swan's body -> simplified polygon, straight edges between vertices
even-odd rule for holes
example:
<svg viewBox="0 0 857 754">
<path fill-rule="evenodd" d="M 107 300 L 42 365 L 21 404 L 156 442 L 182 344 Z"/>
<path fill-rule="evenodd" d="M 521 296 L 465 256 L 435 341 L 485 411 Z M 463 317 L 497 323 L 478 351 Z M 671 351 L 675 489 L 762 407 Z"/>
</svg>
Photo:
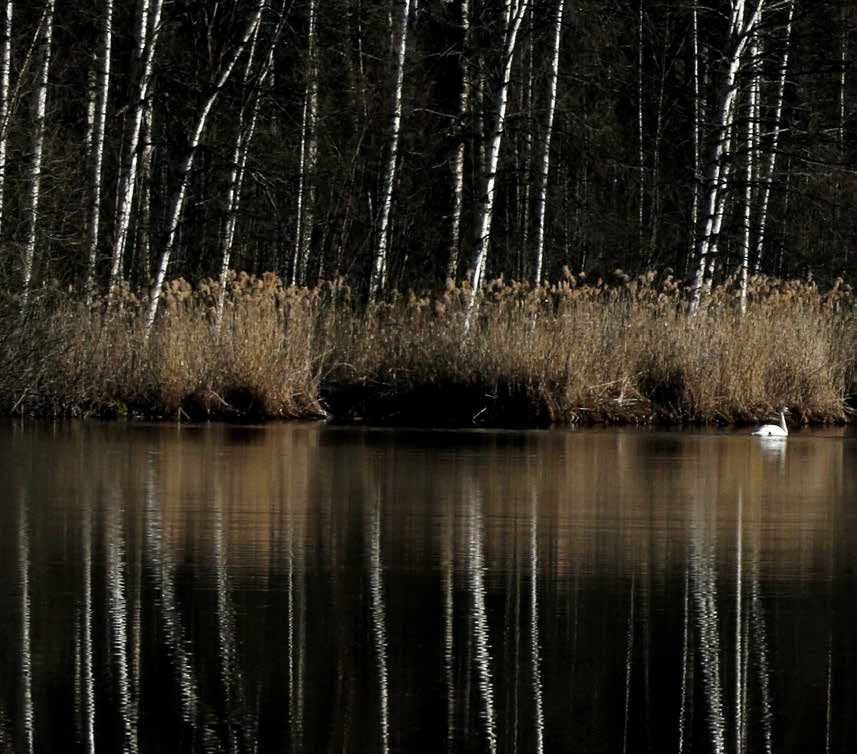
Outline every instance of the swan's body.
<svg viewBox="0 0 857 754">
<path fill-rule="evenodd" d="M 772 437 L 778 437 L 783 438 L 787 437 L 789 433 L 785 418 L 785 414 L 789 411 L 784 407 L 780 412 L 780 424 L 766 424 L 756 427 L 752 433 L 753 436 Z"/>
</svg>

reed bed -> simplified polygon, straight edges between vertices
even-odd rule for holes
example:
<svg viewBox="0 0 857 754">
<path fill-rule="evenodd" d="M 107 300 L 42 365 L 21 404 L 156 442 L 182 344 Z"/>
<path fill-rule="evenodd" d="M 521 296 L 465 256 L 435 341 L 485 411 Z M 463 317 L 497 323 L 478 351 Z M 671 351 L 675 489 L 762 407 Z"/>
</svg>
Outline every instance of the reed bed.
<svg viewBox="0 0 857 754">
<path fill-rule="evenodd" d="M 814 282 L 753 278 L 747 314 L 741 316 L 734 280 L 712 291 L 703 310 L 691 318 L 684 312 L 682 287 L 668 275 L 650 273 L 633 279 L 618 270 L 607 280 L 590 281 L 567 274 L 558 283 L 540 288 L 496 279 L 485 287 L 469 334 L 463 334 L 469 288 L 452 284 L 430 295 L 396 294 L 381 304 L 364 307 L 343 281 L 325 282 L 312 289 L 287 287 L 275 276 L 230 275 L 223 325 L 218 333 L 213 325 L 218 283 L 205 279 L 195 287 L 178 279 L 164 289 L 164 304 L 147 347 L 143 347 L 144 298 L 124 289 L 109 309 L 103 303 L 87 308 L 71 293 L 50 287 L 40 292 L 22 320 L 15 296 L 0 299 L 0 402 L 3 412 L 51 415 L 128 415 L 201 418 L 332 418 L 395 423 L 533 425 L 603 422 L 742 423 L 770 417 L 780 405 L 788 405 L 799 422 L 842 422 L 853 416 L 849 404 L 857 389 L 857 310 L 852 289 L 840 281 L 824 292 Z"/>
</svg>

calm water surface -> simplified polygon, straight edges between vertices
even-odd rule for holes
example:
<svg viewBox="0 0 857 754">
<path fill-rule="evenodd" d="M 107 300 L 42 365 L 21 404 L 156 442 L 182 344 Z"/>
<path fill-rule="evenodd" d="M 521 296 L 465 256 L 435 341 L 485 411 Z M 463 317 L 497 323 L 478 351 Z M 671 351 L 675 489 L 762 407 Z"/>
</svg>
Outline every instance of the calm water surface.
<svg viewBox="0 0 857 754">
<path fill-rule="evenodd" d="M 0 752 L 206 752 L 210 751 L 375 752 L 846 752 L 857 742 L 857 438 L 844 432 L 801 433 L 777 444 L 734 433 L 641 431 L 465 432 L 394 431 L 275 425 L 263 427 L 0 423 Z"/>
</svg>

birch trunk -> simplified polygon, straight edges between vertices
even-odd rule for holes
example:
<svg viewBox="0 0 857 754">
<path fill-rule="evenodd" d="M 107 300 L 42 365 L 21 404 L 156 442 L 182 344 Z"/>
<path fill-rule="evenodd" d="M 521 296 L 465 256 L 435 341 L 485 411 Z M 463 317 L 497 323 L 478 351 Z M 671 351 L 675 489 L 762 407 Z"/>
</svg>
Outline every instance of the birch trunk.
<svg viewBox="0 0 857 754">
<path fill-rule="evenodd" d="M 102 171 L 111 64 L 112 34 L 113 0 L 104 0 L 104 10 L 101 67 L 99 71 L 92 145 L 91 146 L 91 189 L 89 219 L 88 255 L 87 274 L 85 290 L 86 304 L 90 305 L 93 299 L 95 284 L 95 273 L 99 235 L 100 211 L 102 188 Z"/>
<path fill-rule="evenodd" d="M 548 109 L 544 143 L 539 178 L 538 194 L 535 215 L 536 264 L 535 281 L 536 286 L 540 286 L 542 281 L 544 249 L 544 235 L 545 213 L 550 161 L 550 155 L 556 100 L 564 0 L 558 0 L 554 31 L 552 66 L 550 72 Z"/>
<path fill-rule="evenodd" d="M 638 213 L 638 252 L 642 257 L 643 251 L 643 239 L 645 184 L 643 105 L 643 83 L 642 79 L 643 63 L 643 0 L 639 0 L 638 15 L 638 35 L 637 86 L 638 106 L 637 110 L 639 182 Z"/>
<path fill-rule="evenodd" d="M 754 31 L 750 49 L 752 77 L 749 96 L 749 117 L 747 127 L 745 178 L 744 235 L 740 281 L 740 306 L 742 315 L 746 314 L 747 306 L 748 286 L 751 240 L 751 230 L 759 130 L 759 107 L 760 85 L 758 62 L 759 47 L 757 37 Z"/>
<path fill-rule="evenodd" d="M 707 168 L 700 234 L 696 246 L 696 269 L 692 286 L 689 310 L 692 315 L 700 306 L 704 289 L 706 271 L 716 255 L 717 239 L 725 207 L 725 193 L 728 188 L 729 162 L 731 147 L 731 134 L 734 115 L 735 100 L 738 92 L 738 75 L 750 37 L 750 33 L 757 28 L 759 19 L 765 6 L 765 0 L 759 0 L 750 16 L 745 18 L 745 0 L 735 0 L 732 9 L 729 40 L 732 47 L 724 80 L 717 113 L 717 139 L 713 145 Z"/>
<path fill-rule="evenodd" d="M 261 92 L 257 91 L 250 99 L 251 112 L 249 121 L 245 126 L 246 114 L 246 102 L 239 115 L 239 122 L 227 197 L 227 218 L 222 245 L 222 256 L 216 312 L 215 330 L 219 334 L 222 324 L 227 279 L 234 242 L 237 220 L 250 144 L 254 136 L 261 106 Z M 258 88 L 263 89 L 272 72 L 274 60 L 273 55 L 285 22 L 285 9 L 282 10 L 278 26 L 259 76 Z M 244 76 L 245 91 L 250 80 L 256 45 L 256 36 L 254 35 Z"/>
<path fill-rule="evenodd" d="M 167 236 L 151 291 L 144 335 L 144 342 L 148 342 L 154 322 L 162 288 L 176 240 L 190 175 L 199 143 L 209 115 L 214 104 L 232 72 L 241 54 L 258 26 L 264 6 L 264 0 L 259 0 L 256 11 L 245 29 L 240 42 L 216 77 L 213 88 L 198 114 L 191 137 L 187 153 L 179 168 L 178 186 L 172 199 L 168 217 Z"/>
<path fill-rule="evenodd" d="M 13 0 L 6 0 L 3 22 L 2 50 L 0 50 L 0 233 L 2 233 L 2 224 L 4 219 L 6 163 L 7 159 L 10 105 L 10 98 L 11 41 L 13 16 Z"/>
<path fill-rule="evenodd" d="M 155 51 L 159 37 L 162 0 L 142 0 L 137 32 L 137 44 L 135 55 L 139 76 L 133 96 L 134 105 L 130 117 L 130 126 L 126 147 L 126 156 L 117 191 L 117 211 L 115 221 L 109 285 L 109 302 L 112 298 L 116 287 L 120 281 L 123 258 L 128 236 L 136 182 L 139 153 L 138 149 L 144 113 L 149 93 Z"/>
<path fill-rule="evenodd" d="M 292 283 L 306 284 L 308 278 L 307 271 L 311 246 L 315 198 L 315 172 L 318 148 L 317 120 L 318 106 L 318 70 L 316 30 L 317 22 L 317 0 L 310 0 L 309 8 L 307 56 L 308 60 L 306 88 L 301 131 L 301 150 L 297 207 L 296 236 L 292 272 Z"/>
<path fill-rule="evenodd" d="M 527 72 L 525 89 L 521 94 L 522 105 L 521 111 L 526 114 L 526 126 L 523 139 L 524 145 L 522 165 L 514 174 L 519 177 L 520 184 L 517 188 L 518 200 L 518 221 L 520 237 L 518 248 L 518 277 L 522 280 L 528 277 L 530 245 L 530 217 L 532 188 L 534 131 L 533 108 L 533 94 L 534 72 L 532 14 L 529 18 L 528 41 L 526 53 L 526 66 Z"/>
<path fill-rule="evenodd" d="M 461 59 L 461 91 L 459 101 L 459 118 L 458 122 L 459 140 L 453 162 L 453 206 L 451 216 L 451 226 L 449 256 L 447 267 L 447 278 L 456 281 L 461 247 L 461 218 L 463 206 L 465 160 L 465 137 L 464 128 L 470 108 L 471 84 L 469 59 L 470 13 L 469 0 L 460 0 L 461 24 L 463 36 Z"/>
<path fill-rule="evenodd" d="M 685 278 L 693 257 L 695 244 L 694 239 L 698 223 L 699 209 L 699 192 L 701 180 L 701 161 L 700 138 L 701 116 L 699 56 L 698 7 L 694 3 L 693 10 L 693 76 L 694 98 L 693 146 L 694 162 L 694 174 L 691 214 L 691 228 L 689 250 L 686 260 Z"/>
<path fill-rule="evenodd" d="M 785 87 L 787 78 L 791 35 L 795 4 L 794 0 L 789 0 L 789 13 L 786 28 L 786 34 L 785 47 L 780 67 L 780 74 L 778 84 L 774 127 L 767 167 L 764 172 L 764 185 L 762 198 L 760 206 L 759 225 L 756 247 L 756 256 L 754 269 L 758 273 L 761 269 L 766 231 L 768 208 L 772 184 L 777 158 L 779 139 L 782 127 L 782 117 Z"/>
<path fill-rule="evenodd" d="M 148 99 L 143 114 L 140 151 L 139 190 L 138 216 L 137 261 L 135 265 L 139 278 L 143 285 L 148 284 L 151 267 L 151 257 L 152 237 L 155 233 L 152 227 L 151 205 L 152 197 L 152 173 L 154 157 L 153 132 L 154 126 L 152 104 Z"/>
<path fill-rule="evenodd" d="M 33 127 L 33 155 L 30 170 L 30 190 L 28 214 L 28 230 L 25 251 L 22 287 L 22 312 L 27 309 L 34 262 L 41 188 L 43 154 L 45 137 L 45 126 L 53 24 L 54 0 L 47 0 L 41 21 L 40 67 L 37 79 L 36 100 Z"/>
<path fill-rule="evenodd" d="M 381 208 L 381 214 L 369 293 L 369 302 L 374 302 L 386 285 L 387 275 L 388 231 L 396 173 L 402 110 L 402 97 L 408 26 L 411 4 L 411 0 L 404 0 L 402 13 L 399 24 L 399 38 L 395 68 L 395 84 L 388 156 L 385 168 Z"/>
<path fill-rule="evenodd" d="M 494 121 L 487 161 L 484 165 L 483 194 L 476 224 L 477 229 L 476 250 L 474 259 L 472 283 L 465 321 L 465 335 L 469 331 L 486 265 L 493 216 L 496 175 L 505 127 L 507 102 L 517 37 L 522 21 L 529 6 L 529 0 L 506 0 L 505 11 L 506 20 L 505 37 L 502 55 L 503 69 L 502 77 L 497 96 L 497 110 Z"/>
</svg>

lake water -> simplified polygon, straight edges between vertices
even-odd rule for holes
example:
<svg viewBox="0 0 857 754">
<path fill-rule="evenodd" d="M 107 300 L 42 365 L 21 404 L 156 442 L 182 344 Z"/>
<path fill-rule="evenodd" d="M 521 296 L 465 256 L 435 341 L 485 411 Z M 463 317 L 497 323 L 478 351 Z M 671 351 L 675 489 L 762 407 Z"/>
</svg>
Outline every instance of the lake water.
<svg viewBox="0 0 857 754">
<path fill-rule="evenodd" d="M 10 422 L 0 427 L 0 752 L 140 751 L 480 752 L 846 752 L 857 746 L 857 439 L 843 430 L 801 433 L 768 443 L 735 432 L 614 430 L 518 432 L 380 430 L 293 425 L 259 427 Z"/>
</svg>

